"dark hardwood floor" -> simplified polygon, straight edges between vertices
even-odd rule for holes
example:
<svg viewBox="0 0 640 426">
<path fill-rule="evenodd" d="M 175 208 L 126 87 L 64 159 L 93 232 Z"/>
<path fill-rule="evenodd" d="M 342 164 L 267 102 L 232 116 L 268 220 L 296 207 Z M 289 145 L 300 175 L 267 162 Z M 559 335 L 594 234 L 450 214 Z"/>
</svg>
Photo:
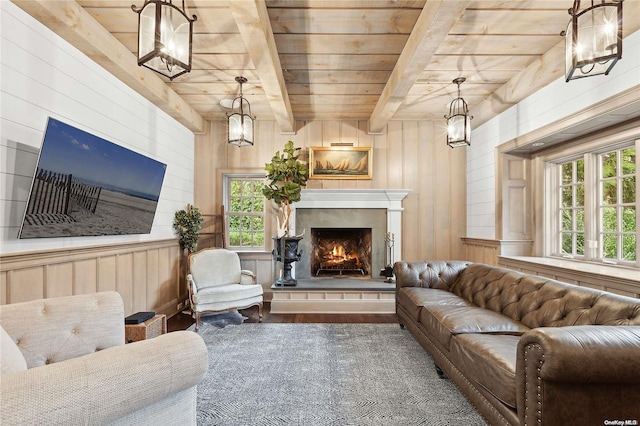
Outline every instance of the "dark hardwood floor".
<svg viewBox="0 0 640 426">
<path fill-rule="evenodd" d="M 268 323 L 397 323 L 398 321 L 395 314 L 274 314 L 270 313 L 270 303 L 265 303 L 263 309 L 263 322 Z M 168 331 L 186 330 L 195 321 L 190 315 L 179 313 L 168 320 L 167 325 Z M 258 323 L 258 307 L 252 307 L 241 311 L 244 316 L 248 317 L 247 323 Z"/>
</svg>

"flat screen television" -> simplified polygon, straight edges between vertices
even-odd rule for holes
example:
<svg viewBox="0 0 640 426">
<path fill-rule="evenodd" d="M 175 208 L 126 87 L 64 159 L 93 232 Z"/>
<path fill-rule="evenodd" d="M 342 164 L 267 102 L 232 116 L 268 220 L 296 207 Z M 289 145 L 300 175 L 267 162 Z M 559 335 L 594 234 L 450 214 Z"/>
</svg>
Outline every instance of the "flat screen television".
<svg viewBox="0 0 640 426">
<path fill-rule="evenodd" d="M 143 234 L 150 233 L 166 169 L 165 164 L 49 117 L 18 238 L 70 237 L 133 234 Z"/>
</svg>

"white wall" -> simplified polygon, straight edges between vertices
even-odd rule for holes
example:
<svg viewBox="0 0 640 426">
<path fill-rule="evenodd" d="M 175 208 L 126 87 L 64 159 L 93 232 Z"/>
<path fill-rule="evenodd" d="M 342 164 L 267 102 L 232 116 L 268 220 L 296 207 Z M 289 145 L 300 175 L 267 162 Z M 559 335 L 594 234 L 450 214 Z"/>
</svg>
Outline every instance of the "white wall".
<svg viewBox="0 0 640 426">
<path fill-rule="evenodd" d="M 45 249 L 155 240 L 174 237 L 172 226 L 174 212 L 193 202 L 194 136 L 192 132 L 156 107 L 9 1 L 0 1 L 1 38 L 0 51 L 1 64 L 0 77 L 0 253 L 11 253 Z M 117 144 L 167 164 L 167 168 L 151 234 L 118 236 L 32 239 L 17 239 L 48 115 Z"/>
<path fill-rule="evenodd" d="M 597 76 L 566 82 L 563 77 L 550 84 L 471 132 L 472 143 L 467 152 L 467 237 L 491 239 L 495 239 L 495 188 L 495 148 L 501 144 L 573 114 L 579 111 L 640 84 L 640 30 L 624 39 L 622 59 L 614 67 L 608 76 Z"/>
</svg>

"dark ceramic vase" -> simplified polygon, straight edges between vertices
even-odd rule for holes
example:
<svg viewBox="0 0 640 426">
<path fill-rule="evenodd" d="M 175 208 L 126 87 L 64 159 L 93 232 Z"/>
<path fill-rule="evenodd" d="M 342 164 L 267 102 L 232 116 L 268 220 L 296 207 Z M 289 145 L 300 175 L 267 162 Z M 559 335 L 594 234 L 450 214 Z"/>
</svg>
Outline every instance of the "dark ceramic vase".
<svg viewBox="0 0 640 426">
<path fill-rule="evenodd" d="M 282 277 L 275 282 L 275 286 L 296 286 L 297 282 L 295 278 L 293 278 L 291 274 L 292 268 L 292 264 L 297 261 L 300 260 L 302 252 L 298 252 L 298 245 L 302 237 L 284 237 L 284 241 L 280 238 L 276 238 L 274 237 L 276 249 L 275 250 L 277 261 L 283 262 Z M 284 260 L 281 254 L 284 250 Z"/>
</svg>

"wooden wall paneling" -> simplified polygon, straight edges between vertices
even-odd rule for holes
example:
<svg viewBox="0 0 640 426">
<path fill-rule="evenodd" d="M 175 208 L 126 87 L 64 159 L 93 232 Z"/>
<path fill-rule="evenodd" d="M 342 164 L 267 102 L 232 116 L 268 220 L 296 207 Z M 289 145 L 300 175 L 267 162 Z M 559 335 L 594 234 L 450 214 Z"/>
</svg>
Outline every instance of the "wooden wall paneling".
<svg viewBox="0 0 640 426">
<path fill-rule="evenodd" d="M 464 247 L 461 237 L 465 235 L 467 226 L 466 222 L 467 214 L 466 202 L 467 198 L 466 181 L 466 167 L 467 149 L 458 149 L 451 152 L 450 186 L 451 196 L 451 212 L 449 220 L 452 229 L 451 238 L 451 250 L 450 257 L 453 259 L 462 259 L 464 255 Z"/>
<path fill-rule="evenodd" d="M 160 268 L 159 249 L 147 250 L 146 259 L 146 278 L 147 282 L 146 289 L 146 300 L 148 309 L 155 310 L 161 305 L 160 286 Z"/>
<path fill-rule="evenodd" d="M 323 145 L 323 121 L 309 121 L 305 123 L 304 127 L 305 135 L 305 146 L 307 153 L 308 158 L 309 149 L 310 147 L 319 146 Z M 316 179 L 309 179 L 307 182 L 307 189 L 322 189 L 322 185 L 323 181 Z"/>
<path fill-rule="evenodd" d="M 275 130 L 276 122 L 274 121 L 262 121 L 256 120 L 256 143 L 255 147 L 257 152 L 256 159 L 256 167 L 263 169 L 265 164 L 271 160 L 275 152 L 272 148 L 272 137 L 271 137 Z"/>
<path fill-rule="evenodd" d="M 420 252 L 421 217 L 419 209 L 421 192 L 419 184 L 419 170 L 420 166 L 419 143 L 419 128 L 420 126 L 418 121 L 403 121 L 402 146 L 403 163 L 401 167 L 403 172 L 403 181 L 402 188 L 412 190 L 403 201 L 403 205 L 404 211 L 402 217 L 403 224 L 402 249 L 403 257 L 410 259 L 418 259 Z"/>
<path fill-rule="evenodd" d="M 171 296 L 172 279 L 173 277 L 171 273 L 170 258 L 169 249 L 165 247 L 158 250 L 159 266 L 159 272 L 158 276 L 159 284 L 159 290 L 160 300 L 162 304 L 166 304 L 170 300 Z"/>
<path fill-rule="evenodd" d="M 388 130 L 379 135 L 374 135 L 374 139 L 373 160 L 374 160 L 372 172 L 373 173 L 372 180 L 372 187 L 378 189 L 387 188 L 389 163 L 388 153 L 389 147 L 389 143 Z"/>
<path fill-rule="evenodd" d="M 73 294 L 73 263 L 62 263 L 60 264 L 52 264 L 44 267 L 45 275 L 45 298 L 68 296 Z"/>
<path fill-rule="evenodd" d="M 149 284 L 147 281 L 147 251 L 141 251 L 133 253 L 132 276 L 132 302 L 133 312 L 145 311 L 147 304 L 147 289 Z"/>
<path fill-rule="evenodd" d="M 212 183 L 214 167 L 195 167 L 194 163 L 194 204 L 200 209 L 203 214 L 212 214 L 215 210 L 215 200 L 213 191 L 207 190 Z M 214 157 L 213 132 L 196 135 L 194 145 L 195 163 L 203 162 L 205 164 L 212 162 Z M 210 128 L 214 125 L 209 123 L 208 127 Z"/>
<path fill-rule="evenodd" d="M 403 172 L 402 168 L 403 164 L 403 148 L 402 150 L 403 139 L 402 135 L 403 125 L 403 121 L 390 121 L 387 126 L 388 148 L 388 163 L 387 174 L 388 178 L 387 183 L 387 189 L 402 189 L 403 183 Z"/>
<path fill-rule="evenodd" d="M 435 144 L 437 140 L 434 137 L 434 124 L 430 121 L 425 122 L 421 122 L 418 136 L 419 140 L 419 147 L 420 165 L 418 178 L 419 196 L 418 208 L 420 213 L 420 251 L 417 255 L 417 260 L 426 260 L 435 258 L 435 248 L 436 242 L 434 236 L 434 225 L 435 211 L 437 207 L 437 202 L 434 197 L 437 183 L 435 172 Z"/>
<path fill-rule="evenodd" d="M 98 268 L 96 258 L 91 259 L 81 260 L 73 262 L 73 294 L 89 294 L 97 292 L 98 274 L 97 272 Z"/>
<path fill-rule="evenodd" d="M 29 301 L 44 298 L 45 279 L 43 266 L 37 266 L 21 269 L 13 270 L 7 272 L 7 303 L 16 303 Z"/>
<path fill-rule="evenodd" d="M 72 248 L 43 252 L 33 252 L 2 255 L 0 264 L 2 281 L 0 300 L 4 303 L 14 303 L 37 299 L 114 290 L 122 295 L 126 314 L 146 310 L 154 310 L 171 316 L 176 313 L 175 301 L 186 296 L 186 286 L 180 284 L 179 261 L 180 250 L 175 239 L 141 243 Z"/>
<path fill-rule="evenodd" d="M 434 200 L 437 204 L 437 208 L 434 223 L 434 238 L 436 246 L 435 258 L 441 260 L 450 259 L 451 253 L 451 211 L 451 194 L 450 181 L 451 165 L 450 165 L 452 149 L 445 142 L 439 143 L 436 140 L 435 145 L 434 161 L 435 159 L 434 167 L 437 184 L 435 189 Z"/>
<path fill-rule="evenodd" d="M 358 147 L 374 147 L 374 136 L 368 133 L 368 122 L 363 120 L 358 122 Z M 355 180 L 357 189 L 371 189 L 373 180 L 371 178 L 366 180 Z M 377 160 L 374 152 L 372 155 L 372 160 L 374 164 Z"/>
<path fill-rule="evenodd" d="M 116 276 L 116 256 L 110 255 L 112 256 L 98 257 L 98 291 L 117 291 Z"/>
<path fill-rule="evenodd" d="M 7 304 L 7 275 L 8 273 L 4 271 L 0 273 L 0 304 Z"/>
<path fill-rule="evenodd" d="M 323 123 L 323 136 L 322 142 L 319 146 L 331 147 L 332 144 L 337 143 L 341 143 L 341 122 L 334 120 L 325 120 Z M 344 180 L 336 179 L 324 179 L 322 182 L 322 189 L 338 189 L 343 188 Z"/>
<path fill-rule="evenodd" d="M 116 290 L 119 292 L 123 299 L 125 310 L 125 316 L 133 313 L 133 253 L 127 253 L 125 254 L 121 254 L 116 257 Z"/>
<path fill-rule="evenodd" d="M 456 254 L 461 258 L 465 257 L 463 245 L 458 241 L 464 234 L 464 216 L 466 209 L 464 170 L 465 155 L 463 150 L 454 153 L 443 141 L 439 126 L 430 121 L 390 121 L 382 134 L 368 134 L 368 122 L 351 120 L 344 121 L 330 120 L 296 121 L 296 135 L 280 133 L 275 121 L 264 120 L 257 122 L 257 133 L 255 149 L 258 155 L 244 157 L 241 164 L 228 164 L 228 160 L 236 162 L 240 160 L 226 154 L 226 143 L 226 130 L 220 122 L 212 122 L 210 138 L 214 154 L 206 158 L 196 157 L 196 174 L 203 177 L 200 168 L 215 168 L 214 179 L 201 187 L 197 185 L 196 194 L 214 194 L 212 204 L 218 204 L 222 201 L 221 170 L 261 169 L 277 150 L 281 150 L 287 140 L 293 140 L 295 145 L 303 148 L 302 159 L 308 162 L 308 148 L 314 146 L 331 146 L 331 143 L 342 142 L 352 143 L 356 146 L 373 146 L 373 178 L 369 180 L 331 180 L 313 179 L 308 181 L 307 189 L 348 188 L 401 189 L 408 188 L 412 191 L 405 201 L 403 217 L 406 226 L 402 238 L 405 249 L 404 256 L 410 256 L 416 259 L 447 259 Z M 272 275 L 269 246 L 265 258 L 255 262 L 259 279 L 270 284 Z M 276 221 L 270 210 L 266 220 L 270 223 Z M 221 150 L 224 154 L 222 158 L 216 158 L 215 153 Z M 241 254 L 242 260 L 253 257 L 249 254 Z M 462 219 L 457 223 L 451 223 L 459 214 Z"/>
<path fill-rule="evenodd" d="M 340 121 L 340 134 L 339 143 L 350 143 L 354 146 L 359 146 L 359 132 L 358 121 L 350 121 L 346 120 L 344 121 Z"/>
</svg>

